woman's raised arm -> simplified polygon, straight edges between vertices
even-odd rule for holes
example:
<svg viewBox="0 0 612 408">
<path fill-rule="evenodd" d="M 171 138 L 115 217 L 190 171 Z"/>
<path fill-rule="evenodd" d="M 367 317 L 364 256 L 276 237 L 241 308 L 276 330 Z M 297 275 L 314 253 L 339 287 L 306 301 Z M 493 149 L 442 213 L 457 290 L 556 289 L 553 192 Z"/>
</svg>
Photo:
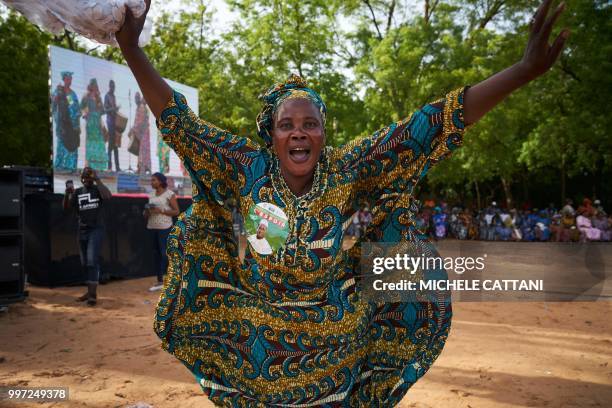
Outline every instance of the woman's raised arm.
<svg viewBox="0 0 612 408">
<path fill-rule="evenodd" d="M 466 125 L 473 124 L 499 103 L 512 92 L 548 71 L 556 61 L 562 50 L 565 42 L 569 35 L 569 30 L 565 29 L 559 34 L 553 43 L 549 45 L 549 38 L 555 22 L 566 6 L 563 1 L 549 17 L 548 15 L 552 0 L 544 0 L 531 21 L 530 35 L 524 55 L 521 61 L 481 82 L 468 89 L 464 97 L 464 118 Z"/>
<path fill-rule="evenodd" d="M 159 118 L 165 106 L 169 100 L 172 94 L 172 89 L 163 79 L 150 62 L 147 57 L 138 44 L 139 37 L 144 25 L 145 19 L 150 7 L 151 0 L 145 0 L 146 6 L 146 12 L 139 18 L 134 17 L 129 8 L 126 8 L 126 12 L 125 21 L 122 27 L 116 34 L 116 38 L 124 57 L 137 81 L 145 100 L 156 118 Z"/>
<path fill-rule="evenodd" d="M 189 173 L 194 185 L 194 195 L 212 195 L 217 202 L 223 202 L 229 197 L 235 197 L 247 177 L 244 176 L 258 155 L 259 148 L 254 142 L 221 129 L 202 119 L 190 109 L 184 96 L 172 90 L 152 65 L 138 45 L 138 40 L 144 24 L 146 13 L 137 19 L 127 9 L 124 25 L 116 34 L 116 39 L 129 66 L 137 81 L 146 103 L 155 116 L 157 126 L 164 140 L 177 154 Z M 150 0 L 146 0 L 146 12 L 149 12 Z M 142 109 L 146 112 L 146 108 L 142 105 Z"/>
</svg>

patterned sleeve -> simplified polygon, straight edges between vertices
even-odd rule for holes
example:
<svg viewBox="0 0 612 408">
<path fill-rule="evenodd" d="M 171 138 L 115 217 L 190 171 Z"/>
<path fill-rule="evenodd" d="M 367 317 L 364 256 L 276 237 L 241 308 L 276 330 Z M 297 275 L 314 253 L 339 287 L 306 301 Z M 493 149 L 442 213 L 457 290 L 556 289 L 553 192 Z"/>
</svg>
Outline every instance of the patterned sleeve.
<svg viewBox="0 0 612 408">
<path fill-rule="evenodd" d="M 217 202 L 221 202 L 232 196 L 236 196 L 239 189 L 244 185 L 245 171 L 251 164 L 259 151 L 259 147 L 249 139 L 236 136 L 201 119 L 190 109 L 184 96 L 175 90 L 156 122 L 164 141 L 175 151 L 184 164 L 190 175 L 195 188 L 200 192 L 209 191 Z"/>
<path fill-rule="evenodd" d="M 371 192 L 379 191 L 396 192 L 409 191 L 424 177 L 431 167 L 450 155 L 458 147 L 462 144 L 465 127 L 463 115 L 463 98 L 466 87 L 448 93 L 444 98 L 425 105 L 406 118 L 380 130 L 368 137 L 358 139 L 336 150 L 333 154 L 332 162 L 335 166 L 340 182 L 352 182 L 356 189 Z"/>
</svg>

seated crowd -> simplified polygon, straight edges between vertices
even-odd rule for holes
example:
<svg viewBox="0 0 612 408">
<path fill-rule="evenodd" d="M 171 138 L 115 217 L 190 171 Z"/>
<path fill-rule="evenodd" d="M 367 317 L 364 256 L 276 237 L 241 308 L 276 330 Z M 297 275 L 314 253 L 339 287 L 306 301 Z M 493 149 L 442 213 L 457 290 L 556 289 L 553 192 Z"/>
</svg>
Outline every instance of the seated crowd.
<svg viewBox="0 0 612 408">
<path fill-rule="evenodd" d="M 552 204 L 546 209 L 526 208 L 521 210 L 501 208 L 494 202 L 487 208 L 477 211 L 459 206 L 451 207 L 442 201 L 436 203 L 432 200 L 426 200 L 419 208 L 417 219 L 418 227 L 432 238 L 436 240 L 448 238 L 496 241 L 544 241 L 567 242 L 612 241 L 612 216 L 607 215 L 599 200 L 592 201 L 586 197 L 578 208 L 574 209 L 572 200 L 568 199 L 565 206 L 559 211 Z"/>
</svg>

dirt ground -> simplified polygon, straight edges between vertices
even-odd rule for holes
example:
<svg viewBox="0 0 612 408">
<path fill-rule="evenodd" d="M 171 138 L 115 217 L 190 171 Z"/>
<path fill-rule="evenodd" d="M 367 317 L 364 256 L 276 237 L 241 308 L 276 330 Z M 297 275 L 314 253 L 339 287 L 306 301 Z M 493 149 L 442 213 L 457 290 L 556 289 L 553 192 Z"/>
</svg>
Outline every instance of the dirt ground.
<svg viewBox="0 0 612 408">
<path fill-rule="evenodd" d="M 24 303 L 11 305 L 8 312 L 0 313 L 0 386 L 49 387 L 69 387 L 70 398 L 68 402 L 44 403 L 11 403 L 0 401 L 2 407 L 126 407 L 141 401 L 157 408 L 179 408 L 212 407 L 188 370 L 173 357 L 161 350 L 159 341 L 152 329 L 153 313 L 159 294 L 146 291 L 155 278 L 144 279 L 116 281 L 100 287 L 98 307 L 92 308 L 76 302 L 74 298 L 82 293 L 83 287 L 42 288 L 29 286 L 30 296 Z M 450 337 L 441 355 L 429 371 L 407 394 L 399 407 L 462 407 L 611 407 L 612 400 L 612 301 L 564 303 L 472 303 L 458 302 L 453 304 L 454 315 Z"/>
</svg>

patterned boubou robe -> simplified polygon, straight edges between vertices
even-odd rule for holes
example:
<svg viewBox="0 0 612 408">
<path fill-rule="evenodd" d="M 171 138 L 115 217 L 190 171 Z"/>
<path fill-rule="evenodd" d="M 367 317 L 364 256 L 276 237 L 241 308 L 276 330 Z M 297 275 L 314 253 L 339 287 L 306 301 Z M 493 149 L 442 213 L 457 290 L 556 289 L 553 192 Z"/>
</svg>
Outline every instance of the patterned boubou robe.
<svg viewBox="0 0 612 408">
<path fill-rule="evenodd" d="M 317 166 L 311 192 L 298 198 L 291 193 L 280 174 L 278 160 L 272 149 L 260 147 L 248 139 L 235 136 L 198 118 L 189 108 L 183 95 L 175 92 L 159 118 L 158 125 L 166 143 L 180 156 L 193 181 L 193 204 L 179 218 L 168 240 L 169 269 L 153 323 L 164 347 L 190 369 L 208 397 L 218 406 L 245 407 L 281 406 L 302 407 L 390 407 L 396 405 L 416 381 L 427 371 L 443 349 L 450 328 L 451 304 L 448 292 L 437 293 L 436 299 L 379 303 L 365 299 L 357 285 L 362 242 L 413 242 L 422 240 L 414 224 L 413 188 L 429 169 L 462 143 L 464 129 L 462 88 L 414 112 L 412 116 L 339 148 L 326 147 Z M 232 232 L 232 210 L 222 204 L 233 197 L 238 203 L 249 234 L 256 234 L 261 223 L 273 252 L 264 256 L 248 246 L 244 262 L 239 261 L 237 244 Z M 350 250 L 342 250 L 343 237 L 353 215 L 365 201 L 371 207 L 373 220 L 365 233 Z"/>
</svg>

